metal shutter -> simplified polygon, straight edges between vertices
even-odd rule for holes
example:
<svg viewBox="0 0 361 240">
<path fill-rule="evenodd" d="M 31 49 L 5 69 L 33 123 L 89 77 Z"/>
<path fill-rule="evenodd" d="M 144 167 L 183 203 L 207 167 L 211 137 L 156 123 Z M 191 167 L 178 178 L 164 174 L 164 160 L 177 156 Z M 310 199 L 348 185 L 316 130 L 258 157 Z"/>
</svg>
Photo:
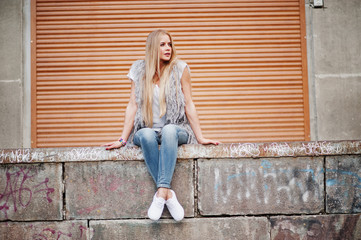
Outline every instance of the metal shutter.
<svg viewBox="0 0 361 240">
<path fill-rule="evenodd" d="M 119 1 L 33 0 L 32 6 L 32 147 L 96 146 L 117 139 L 121 134 L 125 108 L 129 97 L 130 83 L 126 76 L 132 62 L 143 57 L 147 33 L 161 27 L 172 33 L 179 57 L 190 65 L 192 78 L 193 96 L 199 114 L 204 136 L 225 142 L 294 141 L 309 140 L 309 121 L 306 52 L 304 0 L 248 0 L 226 1 L 207 0 L 177 1 Z"/>
</svg>

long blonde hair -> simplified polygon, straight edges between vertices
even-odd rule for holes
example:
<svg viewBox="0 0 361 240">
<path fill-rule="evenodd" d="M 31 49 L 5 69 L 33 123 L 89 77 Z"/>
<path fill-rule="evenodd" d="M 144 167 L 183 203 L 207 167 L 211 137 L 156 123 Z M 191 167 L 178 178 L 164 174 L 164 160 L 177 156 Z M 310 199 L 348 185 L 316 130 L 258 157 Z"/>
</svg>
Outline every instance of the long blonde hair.
<svg viewBox="0 0 361 240">
<path fill-rule="evenodd" d="M 144 122 L 147 127 L 152 127 L 153 123 L 153 111 L 152 107 L 153 99 L 153 83 L 156 73 L 160 81 L 159 85 L 160 89 L 159 99 L 160 107 L 160 117 L 164 116 L 166 112 L 166 93 L 169 86 L 169 80 L 172 68 L 176 62 L 176 52 L 174 47 L 174 43 L 170 34 L 166 31 L 162 29 L 159 29 L 154 31 L 149 34 L 146 41 L 145 60 L 145 74 L 143 80 L 143 98 L 142 113 Z M 159 56 L 161 36 L 168 35 L 172 44 L 172 51 L 170 60 L 163 64 L 162 68 L 160 68 L 160 60 Z"/>
</svg>

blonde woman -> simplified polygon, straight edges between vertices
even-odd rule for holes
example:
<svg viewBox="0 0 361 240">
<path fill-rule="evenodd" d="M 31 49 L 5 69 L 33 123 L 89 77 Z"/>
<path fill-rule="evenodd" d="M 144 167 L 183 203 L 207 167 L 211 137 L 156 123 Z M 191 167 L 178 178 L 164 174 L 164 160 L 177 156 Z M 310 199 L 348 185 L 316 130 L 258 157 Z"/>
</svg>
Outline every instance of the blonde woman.
<svg viewBox="0 0 361 240">
<path fill-rule="evenodd" d="M 199 120 L 191 95 L 191 80 L 189 67 L 184 61 L 178 60 L 171 35 L 167 31 L 159 29 L 150 33 L 147 39 L 145 60 L 138 60 L 131 66 L 128 76 L 132 84 L 129 104 L 126 109 L 124 127 L 122 134 L 118 141 L 105 144 L 107 150 L 125 146 L 127 141 L 141 147 L 147 167 L 158 188 L 148 211 L 149 218 L 156 221 L 161 217 L 165 204 L 173 217 L 177 222 L 184 218 L 184 210 L 178 201 L 175 193 L 171 188 L 171 182 L 176 162 L 178 146 L 188 143 L 213 144 L 217 145 L 219 142 L 204 138 L 201 131 Z"/>
</svg>

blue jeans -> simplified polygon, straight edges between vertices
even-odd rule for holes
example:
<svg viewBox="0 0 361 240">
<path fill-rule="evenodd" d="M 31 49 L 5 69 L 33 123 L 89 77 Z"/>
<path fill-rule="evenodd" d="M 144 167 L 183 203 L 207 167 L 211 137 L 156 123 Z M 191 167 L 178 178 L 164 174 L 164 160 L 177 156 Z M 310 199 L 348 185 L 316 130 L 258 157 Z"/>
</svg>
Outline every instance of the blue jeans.
<svg viewBox="0 0 361 240">
<path fill-rule="evenodd" d="M 187 143 L 188 137 L 188 133 L 183 129 L 178 126 L 171 124 L 164 126 L 160 132 L 154 130 L 150 128 L 143 128 L 136 132 L 134 136 L 134 144 L 138 146 L 142 149 L 145 160 L 148 170 L 156 184 L 157 188 L 163 187 L 166 188 L 171 188 L 170 184 L 171 182 L 174 171 L 177 158 L 177 153 L 179 145 Z"/>
</svg>

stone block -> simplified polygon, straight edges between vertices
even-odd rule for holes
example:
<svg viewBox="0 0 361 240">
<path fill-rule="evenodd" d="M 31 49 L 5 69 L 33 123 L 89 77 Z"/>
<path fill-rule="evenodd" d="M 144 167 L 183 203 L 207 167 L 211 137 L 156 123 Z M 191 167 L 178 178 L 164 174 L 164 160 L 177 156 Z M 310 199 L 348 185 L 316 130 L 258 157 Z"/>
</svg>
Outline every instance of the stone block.
<svg viewBox="0 0 361 240">
<path fill-rule="evenodd" d="M 154 183 L 143 161 L 119 161 L 121 162 L 75 163 L 69 163 L 65 164 L 66 201 L 67 219 L 103 219 L 126 218 L 146 218 L 148 209 L 152 201 L 156 188 Z M 177 194 L 177 198 L 184 208 L 186 217 L 190 217 L 194 216 L 193 160 L 182 160 L 177 162 L 176 168 L 173 176 L 172 187 Z M 166 210 L 162 217 L 170 217 Z"/>
<path fill-rule="evenodd" d="M 361 155 L 349 156 L 343 155 L 345 156 L 338 156 L 326 157 L 326 209 L 327 213 L 361 213 Z"/>
<path fill-rule="evenodd" d="M 253 159 L 228 159 L 198 160 L 198 206 L 199 210 L 202 215 L 216 215 L 269 214 L 284 213 L 289 214 L 312 213 L 317 213 L 323 210 L 324 202 L 324 181 L 323 158 L 315 157 L 317 158 L 295 158 Z"/>
<path fill-rule="evenodd" d="M 89 239 L 89 230 L 87 227 L 87 221 L 64 221 L 62 222 L 31 222 L 27 223 L 23 222 L 0 222 L 0 239 L 9 240 L 22 240 L 26 239 L 49 240 L 61 240 L 70 239 L 85 240 Z"/>
<path fill-rule="evenodd" d="M 311 240 L 311 239 L 318 240 L 357 240 L 361 239 L 361 215 L 319 215 L 315 216 L 304 216 L 282 217 L 270 217 L 271 227 L 271 240 L 282 240 L 286 239 Z"/>
<path fill-rule="evenodd" d="M 117 239 L 130 240 L 143 239 L 166 240 L 170 239 L 185 240 L 198 240 L 200 239 L 215 240 L 225 239 L 230 240 L 234 239 L 261 240 L 268 240 L 270 236 L 269 234 L 270 228 L 267 218 L 263 217 L 256 218 L 254 217 L 230 217 L 228 218 L 201 218 L 185 219 L 178 223 L 172 220 L 161 220 L 157 222 L 154 222 L 150 220 L 125 220 L 103 221 L 90 221 L 90 228 L 92 229 L 93 235 L 91 239 L 95 240 L 100 239 Z"/>
<path fill-rule="evenodd" d="M 62 220 L 63 197 L 62 168 L 61 164 L 29 164 L 9 165 L 5 164 L 0 166 L 0 220 L 18 220 L 22 221 L 51 220 Z"/>
</svg>

